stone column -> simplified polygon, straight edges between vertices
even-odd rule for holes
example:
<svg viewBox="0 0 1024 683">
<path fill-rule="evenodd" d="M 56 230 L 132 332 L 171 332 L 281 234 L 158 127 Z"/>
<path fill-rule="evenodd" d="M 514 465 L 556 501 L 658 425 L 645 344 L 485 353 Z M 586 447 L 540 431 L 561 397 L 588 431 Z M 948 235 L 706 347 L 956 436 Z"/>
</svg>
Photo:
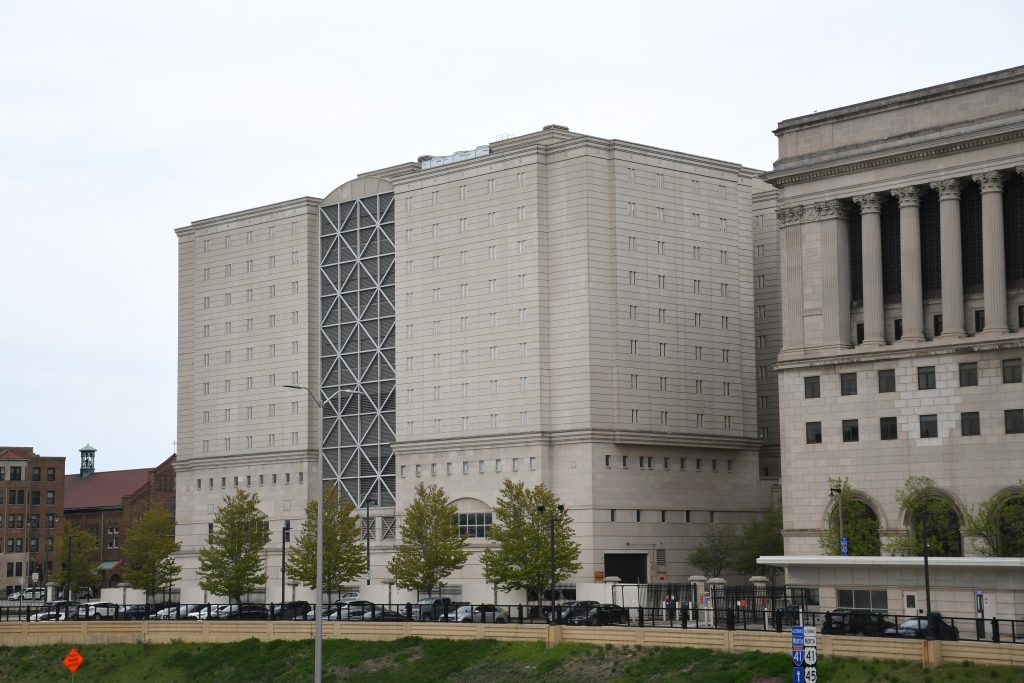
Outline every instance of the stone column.
<svg viewBox="0 0 1024 683">
<path fill-rule="evenodd" d="M 986 323 L 983 335 L 1008 333 L 1005 267 L 1004 229 L 1003 224 L 1003 185 L 1005 177 L 999 170 L 973 175 L 972 179 L 980 185 L 982 196 L 982 209 L 984 292 L 985 318 Z"/>
<path fill-rule="evenodd" d="M 882 264 L 881 223 L 880 217 L 882 198 L 877 192 L 853 197 L 853 202 L 859 206 L 862 214 L 862 283 L 864 307 L 864 346 L 885 345 L 884 330 Z"/>
<path fill-rule="evenodd" d="M 941 278 L 942 312 L 943 331 L 940 337 L 949 338 L 965 337 L 960 210 L 960 201 L 962 182 L 956 178 L 931 183 L 931 187 L 939 194 L 940 210 Z"/>
<path fill-rule="evenodd" d="M 813 207 L 805 207 L 804 221 L 815 220 L 819 223 L 821 239 L 822 277 L 822 343 L 825 348 L 850 348 L 850 300 L 849 244 L 846 208 L 839 200 L 816 203 Z"/>
<path fill-rule="evenodd" d="M 899 200 L 900 208 L 901 293 L 901 301 L 903 332 L 901 341 L 908 342 L 924 341 L 923 324 L 923 300 L 921 276 L 920 227 L 920 209 L 921 191 L 915 185 L 892 190 L 892 195 Z"/>
<path fill-rule="evenodd" d="M 783 335 L 783 351 L 800 349 L 804 348 L 803 309 L 803 266 L 802 217 L 803 207 L 799 206 L 783 209 L 778 209 L 776 213 L 779 232 L 779 245 L 781 256 L 781 268 L 783 287 L 782 297 Z"/>
</svg>

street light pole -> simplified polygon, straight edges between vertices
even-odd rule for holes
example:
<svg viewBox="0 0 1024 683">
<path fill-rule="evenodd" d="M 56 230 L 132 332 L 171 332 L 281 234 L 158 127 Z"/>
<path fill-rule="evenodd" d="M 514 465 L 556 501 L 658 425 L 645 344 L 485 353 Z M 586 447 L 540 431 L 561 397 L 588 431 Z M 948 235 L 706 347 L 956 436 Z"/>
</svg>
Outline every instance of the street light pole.
<svg viewBox="0 0 1024 683">
<path fill-rule="evenodd" d="M 922 510 L 922 528 L 923 558 L 926 596 L 926 611 L 927 625 L 926 636 L 929 640 L 933 638 L 932 619 L 931 613 L 932 613 L 930 589 L 928 534 L 928 510 Z"/>
<path fill-rule="evenodd" d="M 555 603 L 556 569 L 555 536 L 555 509 L 549 512 L 549 520 L 551 576 L 550 593 L 551 615 L 551 623 L 554 624 L 560 623 L 560 614 L 556 612 Z M 546 510 L 545 505 L 539 505 L 537 509 L 542 515 Z M 564 505 L 559 504 L 556 511 L 560 514 L 564 512 Z"/>
<path fill-rule="evenodd" d="M 316 534 L 316 576 L 315 601 L 314 683 L 320 683 L 322 679 L 323 603 L 323 444 L 322 432 L 323 416 L 323 403 L 313 393 L 309 388 L 303 385 L 289 384 L 284 388 L 299 389 L 306 391 L 317 407 L 318 417 L 317 442 L 318 446 L 316 485 L 316 492 L 315 499 L 317 507 Z"/>
<path fill-rule="evenodd" d="M 286 520 L 282 530 L 282 556 L 281 579 L 281 599 L 282 608 L 283 610 L 286 596 L 285 592 L 286 572 L 286 544 L 290 539 L 290 520 Z"/>
<path fill-rule="evenodd" d="M 371 505 L 376 505 L 377 500 L 367 497 L 364 501 L 365 516 L 364 525 L 364 531 L 366 543 L 366 556 L 367 574 L 366 583 L 368 587 L 371 583 L 370 552 L 370 524 L 369 509 Z"/>
</svg>

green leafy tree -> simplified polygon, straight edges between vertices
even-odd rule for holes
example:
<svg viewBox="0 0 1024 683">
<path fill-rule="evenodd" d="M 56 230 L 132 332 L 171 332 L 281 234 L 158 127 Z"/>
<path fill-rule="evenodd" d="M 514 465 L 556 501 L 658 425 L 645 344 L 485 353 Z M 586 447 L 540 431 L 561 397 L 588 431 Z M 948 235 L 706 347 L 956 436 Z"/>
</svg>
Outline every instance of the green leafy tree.
<svg viewBox="0 0 1024 683">
<path fill-rule="evenodd" d="M 94 588 L 98 583 L 99 577 L 96 571 L 98 552 L 98 542 L 95 536 L 70 522 L 65 522 L 61 534 L 54 538 L 54 546 L 53 557 L 57 560 L 50 580 L 68 589 L 69 599 L 74 599 L 80 588 Z"/>
<path fill-rule="evenodd" d="M 876 515 L 870 506 L 854 497 L 849 481 L 845 478 L 829 478 L 829 489 L 840 489 L 839 500 L 835 501 L 829 513 L 826 528 L 818 540 L 819 546 L 826 555 L 840 555 L 841 548 L 840 537 L 840 503 L 842 507 L 842 531 L 848 539 L 848 554 L 852 556 L 876 556 L 881 555 L 880 525 Z"/>
<path fill-rule="evenodd" d="M 918 556 L 923 554 L 924 520 L 928 519 L 928 547 L 930 556 L 956 557 L 962 554 L 960 527 L 960 516 L 950 501 L 939 494 L 932 479 L 922 476 L 910 476 L 906 481 L 903 487 L 897 490 L 896 499 L 901 509 L 910 521 L 910 529 L 906 535 L 892 539 L 886 548 L 894 555 Z"/>
<path fill-rule="evenodd" d="M 323 528 L 323 588 L 328 594 L 328 601 L 354 579 L 366 571 L 365 557 L 360 541 L 360 531 L 357 518 L 353 517 L 354 507 L 349 501 L 343 500 L 336 486 L 325 486 L 323 494 L 324 503 Z M 289 551 L 286 563 L 288 575 L 315 591 L 316 585 L 316 537 L 317 503 L 314 499 L 308 503 L 305 510 L 306 516 L 301 531 Z"/>
<path fill-rule="evenodd" d="M 489 533 L 496 546 L 485 550 L 481 558 L 485 577 L 500 590 L 507 591 L 520 589 L 536 593 L 539 597 L 552 580 L 551 553 L 551 515 L 554 515 L 555 561 L 555 582 L 564 581 L 580 570 L 582 566 L 579 562 L 580 546 L 573 539 L 572 519 L 567 513 L 558 511 L 558 498 L 542 484 L 528 489 L 523 482 L 516 482 L 506 479 L 494 509 L 494 522 Z"/>
<path fill-rule="evenodd" d="M 464 566 L 468 557 L 467 538 L 459 535 L 457 519 L 457 507 L 448 497 L 443 488 L 435 485 L 425 486 L 421 483 L 417 485 L 414 498 L 407 510 L 400 528 L 401 541 L 387 567 L 398 586 L 409 590 L 426 591 L 429 596 L 443 579 Z"/>
<path fill-rule="evenodd" d="M 174 560 L 173 554 L 180 550 L 181 544 L 174 540 L 175 529 L 174 520 L 167 511 L 158 506 L 151 506 L 135 524 L 128 530 L 123 548 L 126 565 L 125 580 L 135 588 L 144 590 L 148 600 L 161 591 L 166 591 L 180 577 L 181 567 Z"/>
<path fill-rule="evenodd" d="M 744 527 L 735 543 L 730 564 L 732 569 L 737 573 L 750 575 L 754 574 L 763 575 L 774 574 L 779 568 L 757 564 L 757 558 L 763 556 L 779 556 L 784 554 L 784 548 L 782 532 L 782 509 L 776 506 Z"/>
<path fill-rule="evenodd" d="M 724 571 L 732 566 L 739 537 L 734 526 L 718 524 L 712 524 L 709 528 L 702 541 L 687 557 L 688 563 L 698 569 L 709 578 L 719 577 Z"/>
<path fill-rule="evenodd" d="M 1024 499 L 1019 494 L 1011 497 L 995 496 L 975 506 L 964 516 L 963 533 L 972 538 L 972 545 L 980 554 L 991 557 L 1021 557 L 1024 553 Z"/>
<path fill-rule="evenodd" d="M 204 590 L 240 602 L 242 596 L 265 584 L 267 580 L 264 561 L 264 549 L 271 539 L 266 515 L 258 508 L 259 496 L 240 489 L 225 498 L 223 505 L 219 507 L 213 521 L 214 527 L 207 540 L 207 545 L 199 550 L 199 585 Z"/>
</svg>

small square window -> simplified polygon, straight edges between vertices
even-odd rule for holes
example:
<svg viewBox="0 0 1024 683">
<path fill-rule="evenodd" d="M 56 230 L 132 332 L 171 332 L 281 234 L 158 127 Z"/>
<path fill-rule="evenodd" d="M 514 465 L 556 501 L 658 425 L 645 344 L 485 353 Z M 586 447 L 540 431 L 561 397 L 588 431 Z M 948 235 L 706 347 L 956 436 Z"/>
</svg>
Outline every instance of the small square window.
<svg viewBox="0 0 1024 683">
<path fill-rule="evenodd" d="M 820 398 L 820 380 L 819 376 L 810 376 L 804 378 L 805 399 L 809 399 Z"/>
<path fill-rule="evenodd" d="M 1006 359 L 1002 361 L 1003 383 L 1022 383 L 1022 370 L 1021 361 L 1018 357 L 1013 359 Z"/>
<path fill-rule="evenodd" d="M 980 435 L 980 418 L 978 412 L 965 412 L 961 414 L 961 430 L 962 436 L 976 436 Z"/>
<path fill-rule="evenodd" d="M 857 377 L 856 373 L 842 373 L 840 377 L 841 383 L 841 396 L 857 395 Z"/>
<path fill-rule="evenodd" d="M 937 415 L 933 414 L 928 415 L 920 415 L 920 438 L 938 438 Z"/>
<path fill-rule="evenodd" d="M 961 387 L 976 386 L 978 385 L 978 378 L 977 363 L 963 363 L 959 364 L 959 379 Z"/>
<path fill-rule="evenodd" d="M 1004 410 L 1005 430 L 1007 434 L 1024 434 L 1024 410 L 1020 409 Z"/>
<path fill-rule="evenodd" d="M 878 370 L 879 393 L 891 393 L 896 391 L 895 372 L 893 369 Z"/>
<path fill-rule="evenodd" d="M 859 441 L 859 425 L 857 419 L 842 420 L 842 424 L 843 442 L 855 442 Z"/>
<path fill-rule="evenodd" d="M 880 436 L 881 440 L 895 440 L 898 438 L 897 423 L 897 417 L 882 417 L 880 420 Z"/>
<path fill-rule="evenodd" d="M 822 443 L 822 439 L 821 422 L 808 422 L 806 425 L 806 440 L 808 444 L 818 444 Z"/>
<path fill-rule="evenodd" d="M 930 390 L 936 388 L 935 367 L 933 366 L 924 366 L 918 368 L 918 381 L 920 390 Z"/>
</svg>

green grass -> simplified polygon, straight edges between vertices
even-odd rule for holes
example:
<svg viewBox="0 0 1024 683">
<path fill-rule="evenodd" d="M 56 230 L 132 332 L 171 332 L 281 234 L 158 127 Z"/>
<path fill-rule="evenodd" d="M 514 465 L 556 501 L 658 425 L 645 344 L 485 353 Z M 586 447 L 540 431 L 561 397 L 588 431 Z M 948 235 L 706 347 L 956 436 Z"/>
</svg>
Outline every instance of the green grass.
<svg viewBox="0 0 1024 683">
<path fill-rule="evenodd" d="M 409 638 L 388 642 L 330 640 L 324 642 L 324 681 L 420 682 L 449 680 L 464 683 L 544 681 L 581 683 L 587 681 L 690 681 L 702 683 L 787 683 L 792 680 L 790 659 L 786 654 L 751 653 L 729 654 L 702 649 L 622 647 L 567 644 L 547 650 L 542 643 L 514 643 L 489 640 L 451 641 Z M 312 641 L 248 641 L 226 644 L 115 644 L 78 647 L 86 660 L 75 677 L 76 683 L 197 682 L 201 681 L 262 682 L 306 680 L 312 675 Z M 818 668 L 820 681 L 850 683 L 903 682 L 1016 682 L 1024 680 L 1024 668 L 950 664 L 929 670 L 910 662 L 821 658 Z M 69 648 L 66 644 L 34 647 L 0 648 L 0 681 L 36 682 L 69 681 L 70 676 L 61 663 Z"/>
</svg>

